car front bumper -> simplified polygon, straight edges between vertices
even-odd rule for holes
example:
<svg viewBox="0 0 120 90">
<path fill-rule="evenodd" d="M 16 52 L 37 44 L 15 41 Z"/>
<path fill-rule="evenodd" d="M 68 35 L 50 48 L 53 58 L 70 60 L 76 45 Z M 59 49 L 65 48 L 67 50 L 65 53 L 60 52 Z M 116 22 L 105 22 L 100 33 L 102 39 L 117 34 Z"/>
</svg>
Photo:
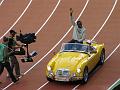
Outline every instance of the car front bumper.
<svg viewBox="0 0 120 90">
<path fill-rule="evenodd" d="M 50 76 L 46 76 L 49 78 L 56 81 L 61 81 L 65 82 L 74 81 L 82 80 L 84 78 L 79 76 L 75 76 L 69 77 L 63 76 L 57 77 L 59 76 L 48 75 Z"/>
</svg>

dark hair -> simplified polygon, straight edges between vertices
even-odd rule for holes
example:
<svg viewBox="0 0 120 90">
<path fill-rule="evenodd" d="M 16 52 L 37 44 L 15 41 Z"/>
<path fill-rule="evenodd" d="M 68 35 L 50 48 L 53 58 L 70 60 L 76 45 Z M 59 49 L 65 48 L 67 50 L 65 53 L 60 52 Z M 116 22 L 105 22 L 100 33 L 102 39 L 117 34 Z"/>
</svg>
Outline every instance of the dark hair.
<svg viewBox="0 0 120 90">
<path fill-rule="evenodd" d="M 77 24 L 79 28 L 82 28 L 82 22 L 81 21 L 77 21 Z"/>
<path fill-rule="evenodd" d="M 10 30 L 10 34 L 15 34 L 18 33 L 13 30 Z"/>
<path fill-rule="evenodd" d="M 8 40 L 8 38 L 4 36 L 3 39 L 4 42 L 7 42 Z"/>
</svg>

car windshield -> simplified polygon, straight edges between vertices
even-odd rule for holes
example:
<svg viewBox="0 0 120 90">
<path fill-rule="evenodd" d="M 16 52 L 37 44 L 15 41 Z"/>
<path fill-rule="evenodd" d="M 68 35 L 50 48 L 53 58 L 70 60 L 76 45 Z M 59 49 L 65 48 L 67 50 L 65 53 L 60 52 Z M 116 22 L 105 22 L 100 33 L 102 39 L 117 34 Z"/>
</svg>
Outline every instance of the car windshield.
<svg viewBox="0 0 120 90">
<path fill-rule="evenodd" d="M 69 52 L 73 51 L 78 52 L 87 52 L 87 50 L 88 46 L 86 45 L 85 45 L 78 43 L 63 43 L 60 51 L 63 52 Z"/>
</svg>

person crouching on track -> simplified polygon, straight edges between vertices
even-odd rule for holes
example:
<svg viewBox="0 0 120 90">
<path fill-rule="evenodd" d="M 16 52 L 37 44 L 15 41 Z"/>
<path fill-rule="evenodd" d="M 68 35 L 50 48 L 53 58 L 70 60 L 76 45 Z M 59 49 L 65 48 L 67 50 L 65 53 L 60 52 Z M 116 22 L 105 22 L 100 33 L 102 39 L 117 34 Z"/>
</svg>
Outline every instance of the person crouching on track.
<svg viewBox="0 0 120 90">
<path fill-rule="evenodd" d="M 70 8 L 70 16 L 71 22 L 73 26 L 74 29 L 72 39 L 72 40 L 68 42 L 70 43 L 83 43 L 83 42 L 85 39 L 85 32 L 86 30 L 83 26 L 81 21 L 77 21 L 77 23 L 75 23 L 73 15 L 73 10 L 74 9 Z"/>
<path fill-rule="evenodd" d="M 14 52 L 8 52 L 8 47 L 7 46 L 8 42 L 8 38 L 4 37 L 3 39 L 3 43 L 0 44 L 0 75 L 1 75 L 4 69 L 4 66 L 6 68 L 12 81 L 15 83 L 19 80 L 19 79 L 15 77 L 12 71 L 12 69 L 9 62 L 9 55 Z"/>
</svg>

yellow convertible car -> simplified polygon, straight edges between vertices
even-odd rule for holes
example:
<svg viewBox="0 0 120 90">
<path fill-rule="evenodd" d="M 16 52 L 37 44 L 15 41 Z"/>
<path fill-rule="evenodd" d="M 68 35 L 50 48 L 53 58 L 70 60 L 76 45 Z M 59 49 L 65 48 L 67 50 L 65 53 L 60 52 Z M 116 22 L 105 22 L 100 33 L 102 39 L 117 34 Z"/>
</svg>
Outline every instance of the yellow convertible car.
<svg viewBox="0 0 120 90">
<path fill-rule="evenodd" d="M 47 66 L 46 74 L 47 80 L 51 81 L 55 80 L 56 81 L 62 81 L 66 82 L 71 81 L 77 81 L 79 80 L 83 82 L 81 83 L 86 83 L 88 81 L 89 73 L 96 67 L 94 66 L 101 65 L 104 63 L 105 57 L 105 51 L 104 44 L 98 44 L 94 42 L 93 43 L 89 43 L 85 42 L 84 44 L 76 43 L 63 43 L 60 51 L 55 55 L 54 56 L 49 62 Z"/>
</svg>

